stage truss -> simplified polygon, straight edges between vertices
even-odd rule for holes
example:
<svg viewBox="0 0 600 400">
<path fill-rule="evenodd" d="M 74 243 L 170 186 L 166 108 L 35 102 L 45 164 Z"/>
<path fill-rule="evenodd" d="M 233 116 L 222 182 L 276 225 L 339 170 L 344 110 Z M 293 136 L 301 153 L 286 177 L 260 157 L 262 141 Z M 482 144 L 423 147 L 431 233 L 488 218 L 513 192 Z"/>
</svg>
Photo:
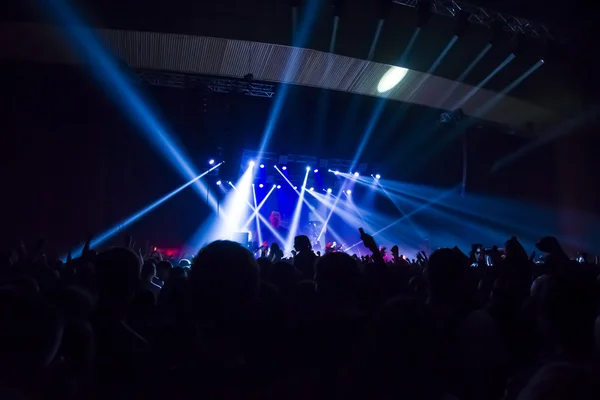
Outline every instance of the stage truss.
<svg viewBox="0 0 600 400">
<path fill-rule="evenodd" d="M 555 39 L 546 26 L 523 18 L 516 17 L 512 15 L 464 3 L 451 0 L 431 0 L 431 11 L 438 15 L 454 18 L 462 11 L 467 13 L 469 22 L 474 24 L 481 25 L 491 28 L 494 24 L 499 23 L 503 26 L 506 31 L 517 34 L 521 34 L 540 39 L 553 40 Z M 419 5 L 420 0 L 393 0 L 394 4 L 415 8 Z"/>
<path fill-rule="evenodd" d="M 221 77 L 196 75 L 171 72 L 165 71 L 141 70 L 136 71 L 139 78 L 143 83 L 156 86 L 184 89 L 205 88 L 213 92 L 226 94 L 237 93 L 248 96 L 254 97 L 273 98 L 275 94 L 276 85 L 271 83 L 256 82 L 251 80 L 237 79 Z"/>
</svg>

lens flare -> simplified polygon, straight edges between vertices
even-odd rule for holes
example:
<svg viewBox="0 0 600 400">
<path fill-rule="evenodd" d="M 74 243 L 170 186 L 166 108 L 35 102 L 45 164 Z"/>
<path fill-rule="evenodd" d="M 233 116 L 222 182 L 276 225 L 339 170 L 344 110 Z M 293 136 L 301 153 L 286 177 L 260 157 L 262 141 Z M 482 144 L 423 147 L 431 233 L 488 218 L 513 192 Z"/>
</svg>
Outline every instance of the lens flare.
<svg viewBox="0 0 600 400">
<path fill-rule="evenodd" d="M 408 69 L 400 67 L 392 66 L 383 76 L 380 80 L 378 84 L 377 89 L 379 93 L 383 93 L 389 91 L 401 82 L 406 75 L 408 71 Z"/>
</svg>

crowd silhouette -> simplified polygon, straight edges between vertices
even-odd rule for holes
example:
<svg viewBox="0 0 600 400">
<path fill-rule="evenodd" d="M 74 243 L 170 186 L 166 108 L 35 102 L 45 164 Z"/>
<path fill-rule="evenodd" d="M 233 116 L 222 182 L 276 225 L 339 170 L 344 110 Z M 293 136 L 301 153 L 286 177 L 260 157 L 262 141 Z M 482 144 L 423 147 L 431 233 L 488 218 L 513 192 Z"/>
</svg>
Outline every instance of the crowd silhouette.
<svg viewBox="0 0 600 400">
<path fill-rule="evenodd" d="M 64 263 L 47 253 L 43 242 L 29 251 L 21 244 L 3 254 L 0 272 L 0 399 L 158 398 L 369 399 L 600 399 L 600 383 L 597 356 L 600 345 L 600 267 L 583 256 L 571 261 L 554 237 L 542 238 L 536 245 L 544 260 L 529 256 L 515 236 L 507 240 L 502 249 L 475 246 L 469 255 L 456 248 L 444 248 L 407 260 L 394 245 L 388 260 L 371 236 L 361 231 L 360 238 L 372 254 L 365 258 L 339 252 L 316 255 L 307 236 L 296 236 L 294 257 L 285 259 L 280 252 L 255 259 L 249 250 L 231 241 L 216 241 L 203 248 L 191 260 L 163 260 L 160 254 L 142 255 L 128 237 L 124 246 L 98 251 L 86 245 L 81 255 Z"/>
</svg>

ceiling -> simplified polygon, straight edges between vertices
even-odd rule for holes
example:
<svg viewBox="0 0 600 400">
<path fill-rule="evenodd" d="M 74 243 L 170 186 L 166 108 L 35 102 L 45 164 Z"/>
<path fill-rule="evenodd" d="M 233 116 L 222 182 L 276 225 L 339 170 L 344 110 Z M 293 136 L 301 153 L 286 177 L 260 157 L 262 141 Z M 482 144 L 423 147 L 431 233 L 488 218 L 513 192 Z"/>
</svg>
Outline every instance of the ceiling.
<svg viewBox="0 0 600 400">
<path fill-rule="evenodd" d="M 170 33 L 288 46 L 292 43 L 292 23 L 290 3 L 276 0 L 250 1 L 232 0 L 225 2 L 193 2 L 186 0 L 172 0 L 168 4 L 138 0 L 112 1 L 84 0 L 76 2 L 83 15 L 93 26 L 118 30 Z M 547 54 L 548 44 L 542 40 L 529 39 L 522 41 L 521 54 L 484 87 L 492 91 L 500 91 L 525 71 L 542 56 L 551 60 L 512 91 L 511 95 L 561 115 L 576 115 L 582 110 L 582 75 L 573 55 L 564 58 L 565 52 Z M 336 1 L 342 5 L 334 54 L 364 60 L 367 56 L 381 13 L 380 2 L 361 0 Z M 373 61 L 385 64 L 396 64 L 414 31 L 419 15 L 414 8 L 394 5 L 386 17 L 374 55 Z M 450 18 L 433 15 L 418 37 L 411 55 L 401 66 L 417 71 L 428 71 L 456 31 L 456 21 Z M 460 75 L 491 38 L 491 30 L 482 26 L 470 25 L 435 71 L 436 76 L 453 80 Z M 307 28 L 300 47 L 318 51 L 328 51 L 333 28 L 333 12 L 329 2 L 324 1 L 310 13 L 311 18 L 304 18 L 311 2 L 301 1 L 299 12 L 299 25 Z M 567 4 L 560 8 L 529 2 L 497 2 L 478 0 L 479 4 L 515 14 L 522 12 L 526 18 L 551 21 L 550 30 L 561 31 L 571 22 L 558 20 L 555 15 L 572 15 L 575 11 L 566 11 Z M 477 85 L 514 49 L 515 43 L 508 38 L 495 44 L 465 80 L 466 84 Z M 16 2 L 10 1 L 4 20 L 19 21 L 48 21 L 36 7 L 37 1 Z M 566 50 L 572 50 L 577 46 L 567 46 Z M 539 17 L 534 16 L 536 11 L 540 11 Z"/>
<path fill-rule="evenodd" d="M 311 50 L 271 44 L 210 37 L 103 29 L 97 29 L 88 33 L 100 38 L 117 58 L 133 69 L 165 71 L 211 76 L 240 77 L 251 71 L 257 81 L 292 83 L 297 85 L 329 89 L 357 94 L 379 97 L 446 110 L 461 108 L 466 115 L 518 128 L 532 122 L 540 127 L 547 126 L 561 119 L 556 114 L 534 104 L 508 96 L 498 95 L 493 91 L 481 89 L 411 69 L 400 84 L 388 92 L 378 93 L 377 86 L 380 78 L 390 69 L 389 65 Z M 66 32 L 51 25 L 26 23 L 0 23 L 0 39 L 5 39 L 0 51 L 0 57 L 54 63 L 77 63 L 86 61 L 74 53 L 65 43 Z M 19 41 L 10 40 L 6 37 L 20 37 Z M 80 29 L 78 35 L 85 35 Z"/>
</svg>

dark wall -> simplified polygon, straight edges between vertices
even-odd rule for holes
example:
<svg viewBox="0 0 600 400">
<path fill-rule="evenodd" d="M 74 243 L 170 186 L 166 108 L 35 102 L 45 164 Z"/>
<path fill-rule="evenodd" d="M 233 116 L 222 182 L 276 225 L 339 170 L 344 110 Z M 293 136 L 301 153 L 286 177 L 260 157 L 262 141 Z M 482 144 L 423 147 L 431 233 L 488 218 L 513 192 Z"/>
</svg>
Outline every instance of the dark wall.
<svg viewBox="0 0 600 400">
<path fill-rule="evenodd" d="M 4 65 L 2 77 L 3 128 L 1 180 L 6 189 L 3 194 L 2 240 L 11 240 L 22 237 L 32 241 L 40 237 L 47 237 L 55 247 L 65 249 L 84 239 L 86 235 L 102 232 L 181 185 L 185 182 L 146 142 L 85 73 L 77 70 L 52 67 L 41 68 L 30 65 Z M 193 190 L 188 189 L 155 210 L 146 218 L 131 227 L 131 232 L 136 236 L 159 241 L 165 246 L 181 244 L 203 220 L 207 212 L 206 204 Z M 203 169 L 207 158 L 202 153 Z"/>
</svg>

